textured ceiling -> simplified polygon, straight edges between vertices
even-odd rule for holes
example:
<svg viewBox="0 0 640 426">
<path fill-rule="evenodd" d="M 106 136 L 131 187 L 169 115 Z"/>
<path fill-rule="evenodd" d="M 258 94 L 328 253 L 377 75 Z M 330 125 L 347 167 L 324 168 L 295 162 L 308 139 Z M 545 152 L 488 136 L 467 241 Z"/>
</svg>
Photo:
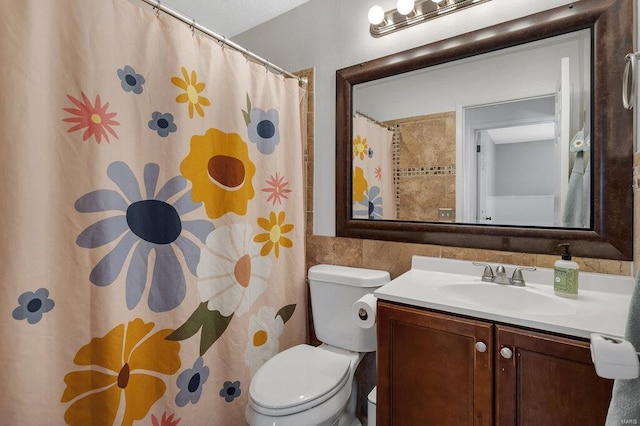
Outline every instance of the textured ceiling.
<svg viewBox="0 0 640 426">
<path fill-rule="evenodd" d="M 161 4 L 177 11 L 188 17 L 196 20 L 196 22 L 217 34 L 230 38 L 288 11 L 310 0 L 161 0 Z"/>
</svg>

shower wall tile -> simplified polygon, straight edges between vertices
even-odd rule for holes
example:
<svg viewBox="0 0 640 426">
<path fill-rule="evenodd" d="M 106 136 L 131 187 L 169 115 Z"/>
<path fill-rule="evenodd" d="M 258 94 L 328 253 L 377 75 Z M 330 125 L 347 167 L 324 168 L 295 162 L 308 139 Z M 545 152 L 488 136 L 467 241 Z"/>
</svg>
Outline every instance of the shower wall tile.
<svg viewBox="0 0 640 426">
<path fill-rule="evenodd" d="M 442 247 L 442 252 L 441 257 L 460 260 L 465 260 L 482 262 L 496 264 L 505 264 L 527 266 L 535 266 L 535 255 L 524 253 L 518 253 L 489 250 L 482 250 L 466 248 L 450 247 Z M 479 273 L 483 272 L 479 267 Z"/>
<path fill-rule="evenodd" d="M 604 259 L 575 257 L 571 258 L 578 263 L 580 267 L 580 271 L 587 272 L 591 272 L 604 273 L 616 275 L 631 275 L 632 262 L 628 262 Z M 554 268 L 554 263 L 560 258 L 560 250 L 558 255 L 546 255 L 540 254 L 536 255 L 536 267 Z"/>
<path fill-rule="evenodd" d="M 362 267 L 388 271 L 392 279 L 411 269 L 411 256 L 418 255 L 433 257 L 440 257 L 440 247 L 432 245 L 403 243 L 372 240 L 363 240 L 363 252 Z"/>
<path fill-rule="evenodd" d="M 399 206 L 399 219 L 404 220 L 410 220 L 438 222 L 438 208 L 445 207 L 455 209 L 455 203 L 456 199 L 455 190 L 455 185 L 456 179 L 455 175 L 439 175 L 435 176 L 409 176 L 398 178 L 400 208 Z"/>
<path fill-rule="evenodd" d="M 447 112 L 394 121 L 393 124 L 399 124 L 402 141 L 400 149 L 400 167 L 443 166 L 455 164 L 455 150 L 456 146 L 455 133 L 455 112 Z"/>
</svg>

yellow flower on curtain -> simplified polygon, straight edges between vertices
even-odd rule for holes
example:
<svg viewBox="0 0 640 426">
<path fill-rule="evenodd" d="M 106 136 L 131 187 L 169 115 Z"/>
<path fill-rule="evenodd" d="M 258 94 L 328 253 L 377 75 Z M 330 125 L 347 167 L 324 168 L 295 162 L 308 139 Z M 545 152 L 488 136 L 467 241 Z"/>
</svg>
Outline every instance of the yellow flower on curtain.
<svg viewBox="0 0 640 426">
<path fill-rule="evenodd" d="M 361 138 L 360 135 L 357 135 L 353 142 L 353 151 L 354 157 L 360 158 L 360 160 L 364 160 L 365 156 L 367 156 L 368 151 L 368 147 L 366 138 Z"/>
<path fill-rule="evenodd" d="M 205 89 L 205 84 L 197 81 L 197 74 L 195 70 L 191 70 L 191 77 L 185 67 L 181 67 L 183 78 L 175 77 L 171 77 L 171 82 L 176 86 L 184 90 L 186 92 L 179 94 L 176 98 L 176 102 L 181 103 L 188 103 L 189 118 L 193 118 L 194 107 L 200 117 L 204 117 L 204 111 L 202 106 L 209 106 L 210 102 L 208 98 L 198 95 Z"/>
<path fill-rule="evenodd" d="M 72 402 L 65 413 L 65 422 L 70 425 L 90 425 L 94 426 L 111 425 L 119 418 L 122 425 L 132 425 L 134 421 L 143 419 L 152 407 L 166 392 L 166 384 L 160 375 L 171 375 L 177 372 L 181 364 L 179 353 L 181 344 L 164 339 L 174 330 L 164 329 L 150 335 L 155 323 L 146 323 L 138 318 L 126 324 L 118 325 L 101 338 L 94 338 L 77 352 L 73 362 L 77 365 L 91 367 L 83 370 L 73 371 L 64 376 L 66 386 L 60 402 Z"/>
<path fill-rule="evenodd" d="M 255 166 L 249 159 L 247 145 L 237 133 L 228 134 L 213 128 L 207 131 L 203 136 L 194 135 L 191 139 L 190 152 L 180 165 L 180 170 L 183 176 L 192 182 L 192 197 L 194 202 L 204 202 L 207 215 L 213 219 L 219 218 L 228 212 L 233 212 L 239 215 L 246 215 L 248 201 L 254 197 L 254 189 L 252 185 L 252 179 L 255 173 Z"/>
<path fill-rule="evenodd" d="M 368 183 L 364 175 L 362 167 L 354 167 L 353 182 L 353 193 L 352 197 L 354 202 L 359 202 L 364 201 L 365 197 L 365 192 L 368 188 Z"/>
<path fill-rule="evenodd" d="M 284 211 L 280 212 L 276 219 L 276 213 L 271 211 L 268 219 L 260 217 L 257 220 L 258 225 L 269 232 L 266 233 L 258 234 L 254 237 L 254 241 L 258 243 L 265 243 L 262 248 L 260 254 L 263 256 L 267 256 L 274 247 L 275 258 L 278 258 L 280 245 L 287 248 L 291 248 L 293 246 L 293 242 L 288 238 L 282 235 L 293 230 L 295 225 L 289 224 L 284 225 L 285 215 Z"/>
</svg>

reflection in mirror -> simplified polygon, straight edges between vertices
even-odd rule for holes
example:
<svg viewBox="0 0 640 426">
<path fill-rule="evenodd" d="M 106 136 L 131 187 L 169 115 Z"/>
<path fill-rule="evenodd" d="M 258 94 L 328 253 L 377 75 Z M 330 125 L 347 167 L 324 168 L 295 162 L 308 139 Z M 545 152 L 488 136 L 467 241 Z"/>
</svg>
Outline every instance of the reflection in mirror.
<svg viewBox="0 0 640 426">
<path fill-rule="evenodd" d="M 574 228 L 592 228 L 591 127 L 591 29 L 578 31 L 393 76 L 353 85 L 352 219 L 361 219 Z"/>
</svg>

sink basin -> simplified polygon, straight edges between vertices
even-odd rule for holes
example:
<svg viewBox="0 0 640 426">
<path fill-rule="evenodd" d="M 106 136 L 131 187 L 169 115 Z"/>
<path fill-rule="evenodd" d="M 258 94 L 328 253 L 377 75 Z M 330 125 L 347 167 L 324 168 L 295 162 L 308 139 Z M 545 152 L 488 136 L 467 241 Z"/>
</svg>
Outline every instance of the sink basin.
<svg viewBox="0 0 640 426">
<path fill-rule="evenodd" d="M 480 307 L 502 311 L 541 315 L 567 315 L 574 314 L 578 311 L 569 303 L 553 295 L 540 292 L 530 287 L 520 287 L 490 283 L 461 283 L 440 285 L 438 292 L 443 296 Z"/>
</svg>

